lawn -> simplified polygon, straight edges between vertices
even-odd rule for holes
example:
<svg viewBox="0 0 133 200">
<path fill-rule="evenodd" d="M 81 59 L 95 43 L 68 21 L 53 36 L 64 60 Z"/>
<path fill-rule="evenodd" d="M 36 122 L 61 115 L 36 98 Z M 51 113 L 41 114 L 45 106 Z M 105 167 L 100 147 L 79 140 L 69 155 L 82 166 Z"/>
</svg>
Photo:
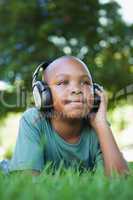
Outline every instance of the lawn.
<svg viewBox="0 0 133 200">
<path fill-rule="evenodd" d="M 80 200 L 86 199 L 99 200 L 103 200 L 103 199 L 107 200 L 111 199 L 112 200 L 116 199 L 119 200 L 133 200 L 133 165 L 130 163 L 130 176 L 124 177 L 115 176 L 112 178 L 105 177 L 101 172 L 93 174 L 89 172 L 85 172 L 81 174 L 77 171 L 75 172 L 71 169 L 62 172 L 59 170 L 53 175 L 47 168 L 42 172 L 41 176 L 35 177 L 28 175 L 16 174 L 6 175 L 0 174 L 0 199 L 3 200 L 11 199 L 12 200 L 69 200 L 73 199 Z"/>
</svg>

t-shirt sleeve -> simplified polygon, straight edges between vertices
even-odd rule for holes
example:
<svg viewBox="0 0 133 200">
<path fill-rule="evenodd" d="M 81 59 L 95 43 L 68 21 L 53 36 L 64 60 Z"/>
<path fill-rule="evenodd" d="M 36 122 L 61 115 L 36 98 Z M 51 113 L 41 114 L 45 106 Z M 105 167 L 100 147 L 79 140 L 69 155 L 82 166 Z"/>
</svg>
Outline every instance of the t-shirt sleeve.
<svg viewBox="0 0 133 200">
<path fill-rule="evenodd" d="M 103 170 L 104 168 L 103 156 L 102 153 L 99 142 L 98 141 L 97 146 L 95 157 L 95 168 L 96 170 L 100 169 Z"/>
<path fill-rule="evenodd" d="M 25 170 L 35 170 L 42 171 L 44 164 L 44 134 L 41 130 L 41 126 L 39 124 L 39 118 L 36 118 L 36 121 L 35 118 L 35 111 L 31 110 L 27 113 L 27 112 L 21 117 L 19 125 L 19 130 L 16 145 L 14 153 L 10 163 L 10 167 L 9 169 L 10 171 Z"/>
<path fill-rule="evenodd" d="M 99 140 L 97 135 L 95 131 L 92 129 L 93 133 L 92 136 L 93 140 L 92 144 L 93 142 L 93 149 L 92 147 L 93 151 L 92 149 L 93 160 L 94 162 L 93 161 L 94 166 L 94 170 L 99 171 L 100 169 L 103 173 L 104 169 L 104 164 L 103 155 L 101 149 Z M 107 123 L 110 128 L 111 124 L 107 119 Z"/>
<path fill-rule="evenodd" d="M 103 171 L 104 169 L 104 164 L 102 152 L 101 150 L 99 141 L 96 133 L 95 132 L 94 130 L 92 136 L 93 140 L 92 138 L 93 142 L 91 143 L 93 143 L 92 147 L 92 151 L 93 165 L 93 170 L 96 171 L 100 169 Z"/>
</svg>

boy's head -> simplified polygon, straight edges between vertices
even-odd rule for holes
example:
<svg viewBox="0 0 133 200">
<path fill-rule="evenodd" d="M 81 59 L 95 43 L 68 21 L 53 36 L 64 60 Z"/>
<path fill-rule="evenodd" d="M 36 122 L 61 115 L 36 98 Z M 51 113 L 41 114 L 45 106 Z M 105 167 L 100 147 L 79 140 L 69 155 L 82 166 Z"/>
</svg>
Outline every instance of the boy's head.
<svg viewBox="0 0 133 200">
<path fill-rule="evenodd" d="M 73 118 L 84 118 L 90 111 L 92 107 L 93 103 L 93 85 L 91 75 L 86 65 L 80 60 L 79 59 L 72 56 L 65 56 L 58 58 L 49 65 L 45 70 L 44 75 L 44 79 L 47 83 L 50 89 L 52 94 L 54 111 L 62 117 Z"/>
</svg>

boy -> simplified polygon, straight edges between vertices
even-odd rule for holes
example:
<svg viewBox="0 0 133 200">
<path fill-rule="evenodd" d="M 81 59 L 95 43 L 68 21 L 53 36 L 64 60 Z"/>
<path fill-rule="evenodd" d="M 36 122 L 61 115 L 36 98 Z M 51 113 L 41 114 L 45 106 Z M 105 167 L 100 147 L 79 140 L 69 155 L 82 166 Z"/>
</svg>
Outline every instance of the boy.
<svg viewBox="0 0 133 200">
<path fill-rule="evenodd" d="M 36 108 L 31 108 L 24 112 L 20 122 L 19 131 L 15 151 L 10 164 L 10 172 L 17 171 L 26 171 L 30 172 L 34 175 L 39 175 L 48 161 L 52 162 L 53 166 L 57 169 L 62 161 L 66 168 L 70 166 L 75 167 L 79 165 L 81 169 L 94 170 L 103 164 L 104 168 L 105 174 L 110 176 L 114 170 L 120 174 L 124 174 L 129 171 L 127 165 L 115 142 L 110 128 L 107 122 L 107 102 L 105 93 L 101 86 L 101 91 L 96 91 L 97 95 L 99 95 L 101 100 L 98 111 L 95 114 L 90 112 L 92 108 L 94 99 L 94 95 L 92 79 L 89 71 L 86 65 L 80 60 L 72 56 L 63 56 L 52 62 L 45 70 L 44 75 L 44 79 L 47 83 L 52 93 L 53 105 L 54 110 L 53 111 L 51 117 L 47 118 Z M 87 113 L 91 113 L 85 124 L 83 119 L 89 114 Z"/>
</svg>

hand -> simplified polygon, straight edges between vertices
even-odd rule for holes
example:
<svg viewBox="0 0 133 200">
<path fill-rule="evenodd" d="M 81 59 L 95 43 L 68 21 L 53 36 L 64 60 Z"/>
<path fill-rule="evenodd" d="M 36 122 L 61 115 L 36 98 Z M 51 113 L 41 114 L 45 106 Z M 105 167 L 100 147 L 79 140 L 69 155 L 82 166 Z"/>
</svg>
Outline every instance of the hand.
<svg viewBox="0 0 133 200">
<path fill-rule="evenodd" d="M 98 111 L 95 113 L 91 113 L 89 117 L 89 122 L 94 129 L 97 127 L 101 125 L 101 123 L 107 123 L 107 101 L 108 103 L 107 99 L 107 95 L 103 88 L 103 87 L 100 86 L 101 91 L 100 91 L 96 89 L 97 96 L 98 95 L 99 95 L 101 100 Z"/>
</svg>

